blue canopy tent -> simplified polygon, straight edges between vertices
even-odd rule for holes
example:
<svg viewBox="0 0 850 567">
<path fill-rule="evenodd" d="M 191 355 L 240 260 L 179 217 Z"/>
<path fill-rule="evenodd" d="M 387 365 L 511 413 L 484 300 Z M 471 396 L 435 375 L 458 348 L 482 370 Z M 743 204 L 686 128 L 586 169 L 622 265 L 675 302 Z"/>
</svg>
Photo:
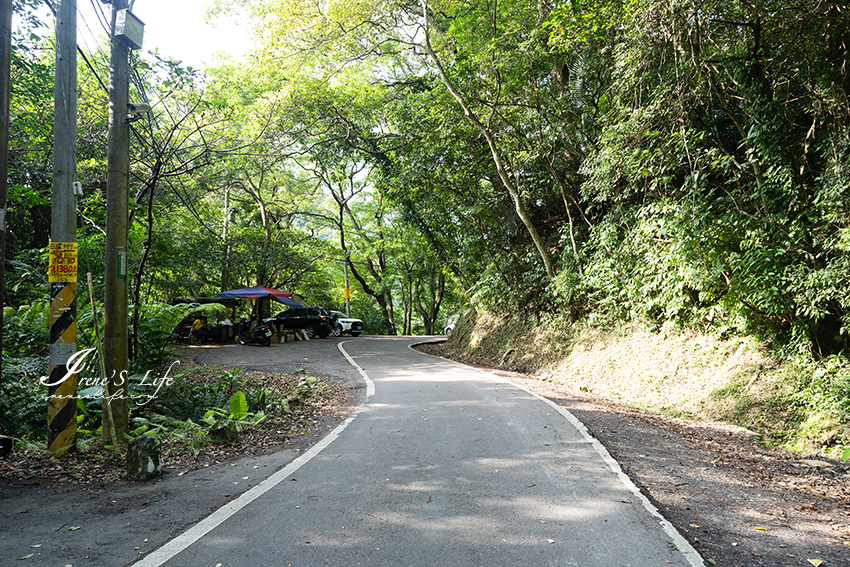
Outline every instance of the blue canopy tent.
<svg viewBox="0 0 850 567">
<path fill-rule="evenodd" d="M 256 300 L 266 300 L 273 299 L 278 302 L 293 307 L 303 307 L 301 304 L 291 299 L 292 293 L 271 288 L 257 286 L 232 290 L 218 293 L 220 297 Z M 262 317 L 261 313 L 262 309 L 258 302 L 253 311 L 256 316 L 256 323 L 258 326 Z"/>
<path fill-rule="evenodd" d="M 304 306 L 291 299 L 292 293 L 271 288 L 256 286 L 228 291 L 220 292 L 219 297 L 225 297 L 247 299 L 258 299 L 269 298 L 292 307 L 302 307 Z"/>
</svg>

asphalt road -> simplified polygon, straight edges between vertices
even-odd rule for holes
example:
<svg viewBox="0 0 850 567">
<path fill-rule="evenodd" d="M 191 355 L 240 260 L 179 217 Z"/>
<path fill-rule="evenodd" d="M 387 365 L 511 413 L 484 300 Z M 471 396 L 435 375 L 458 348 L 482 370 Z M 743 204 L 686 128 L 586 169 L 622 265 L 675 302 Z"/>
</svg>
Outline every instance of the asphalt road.
<svg viewBox="0 0 850 567">
<path fill-rule="evenodd" d="M 362 379 L 368 386 L 366 403 L 323 441 L 256 486 L 135 564 L 140 567 L 227 566 L 484 566 L 703 566 L 699 556 L 635 489 L 608 454 L 571 415 L 544 400 L 484 372 L 413 351 L 408 346 L 421 338 L 362 337 L 344 341 L 311 341 L 307 344 L 339 345 L 361 369 Z M 306 365 L 329 363 L 333 357 L 327 352 Z M 303 363 L 290 355 L 287 364 Z M 282 344 L 271 352 L 285 352 Z"/>
</svg>

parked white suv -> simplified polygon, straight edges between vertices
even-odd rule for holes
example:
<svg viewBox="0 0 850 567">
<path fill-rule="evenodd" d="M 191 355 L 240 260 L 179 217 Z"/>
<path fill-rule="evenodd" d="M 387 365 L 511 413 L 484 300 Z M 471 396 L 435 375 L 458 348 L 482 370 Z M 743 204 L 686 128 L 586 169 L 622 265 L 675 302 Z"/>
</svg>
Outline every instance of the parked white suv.
<svg viewBox="0 0 850 567">
<path fill-rule="evenodd" d="M 355 338 L 365 331 L 365 326 L 362 320 L 346 316 L 344 313 L 337 311 L 332 312 L 337 315 L 338 319 L 336 327 L 332 331 L 334 336 L 338 337 L 348 333 Z"/>
<path fill-rule="evenodd" d="M 457 316 L 453 317 L 452 317 L 446 325 L 444 329 L 444 333 L 443 334 L 448 336 L 452 333 L 456 325 L 458 318 Z"/>
</svg>

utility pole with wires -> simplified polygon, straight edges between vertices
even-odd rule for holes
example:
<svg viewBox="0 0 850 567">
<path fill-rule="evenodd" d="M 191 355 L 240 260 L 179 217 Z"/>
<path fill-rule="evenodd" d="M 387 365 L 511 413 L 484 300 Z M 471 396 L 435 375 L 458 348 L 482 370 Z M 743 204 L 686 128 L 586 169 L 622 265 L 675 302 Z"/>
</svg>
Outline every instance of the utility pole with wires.
<svg viewBox="0 0 850 567">
<path fill-rule="evenodd" d="M 2 356 L 4 339 L 3 332 L 3 308 L 5 304 L 5 268 L 6 246 L 6 217 L 8 186 L 8 174 L 9 122 L 9 111 L 11 92 L 10 72 L 11 68 L 11 35 L 12 15 L 13 9 L 12 0 L 0 0 L 2 8 L 2 17 L 0 35 L 0 376 L 2 376 Z"/>
<path fill-rule="evenodd" d="M 345 310 L 346 317 L 350 317 L 350 310 L 351 292 L 349 280 L 348 265 L 350 261 L 350 251 L 345 249 L 345 257 L 343 262 L 344 268 L 344 288 Z"/>
<path fill-rule="evenodd" d="M 129 103 L 129 81 L 130 77 L 129 54 L 131 48 L 140 49 L 144 25 L 129 12 L 127 0 L 113 0 L 109 90 L 107 180 L 107 217 L 104 284 L 105 288 L 104 315 L 104 362 L 106 381 L 103 403 L 103 441 L 114 443 L 123 441 L 128 430 L 129 409 L 128 373 L 129 359 L 127 266 L 129 211 L 129 162 L 130 118 L 127 110 L 137 111 Z"/>
<path fill-rule="evenodd" d="M 76 0 L 60 0 L 56 18 L 55 72 L 54 89 L 54 131 L 51 238 L 49 249 L 50 325 L 48 402 L 48 451 L 54 455 L 59 455 L 74 447 L 76 438 L 76 408 L 77 378 L 73 371 L 68 369 L 68 362 L 76 352 L 77 326 L 77 242 L 74 180 L 76 173 L 77 55 L 76 46 Z"/>
</svg>

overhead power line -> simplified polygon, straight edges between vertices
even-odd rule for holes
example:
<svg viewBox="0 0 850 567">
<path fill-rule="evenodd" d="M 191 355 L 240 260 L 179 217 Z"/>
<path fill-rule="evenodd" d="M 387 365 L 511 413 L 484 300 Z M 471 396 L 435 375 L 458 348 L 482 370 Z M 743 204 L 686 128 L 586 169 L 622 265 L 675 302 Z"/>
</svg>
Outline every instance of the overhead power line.
<svg viewBox="0 0 850 567">
<path fill-rule="evenodd" d="M 108 95 L 108 88 L 105 84 L 88 58 L 79 45 L 76 45 L 76 49 L 79 54 L 83 59 L 89 69 L 97 79 L 100 85 Z M 45 3 L 51 11 L 55 18 L 56 16 L 56 10 L 51 0 L 44 0 Z M 77 14 L 81 17 L 83 15 Z M 88 27 L 88 24 L 85 25 Z"/>
</svg>

